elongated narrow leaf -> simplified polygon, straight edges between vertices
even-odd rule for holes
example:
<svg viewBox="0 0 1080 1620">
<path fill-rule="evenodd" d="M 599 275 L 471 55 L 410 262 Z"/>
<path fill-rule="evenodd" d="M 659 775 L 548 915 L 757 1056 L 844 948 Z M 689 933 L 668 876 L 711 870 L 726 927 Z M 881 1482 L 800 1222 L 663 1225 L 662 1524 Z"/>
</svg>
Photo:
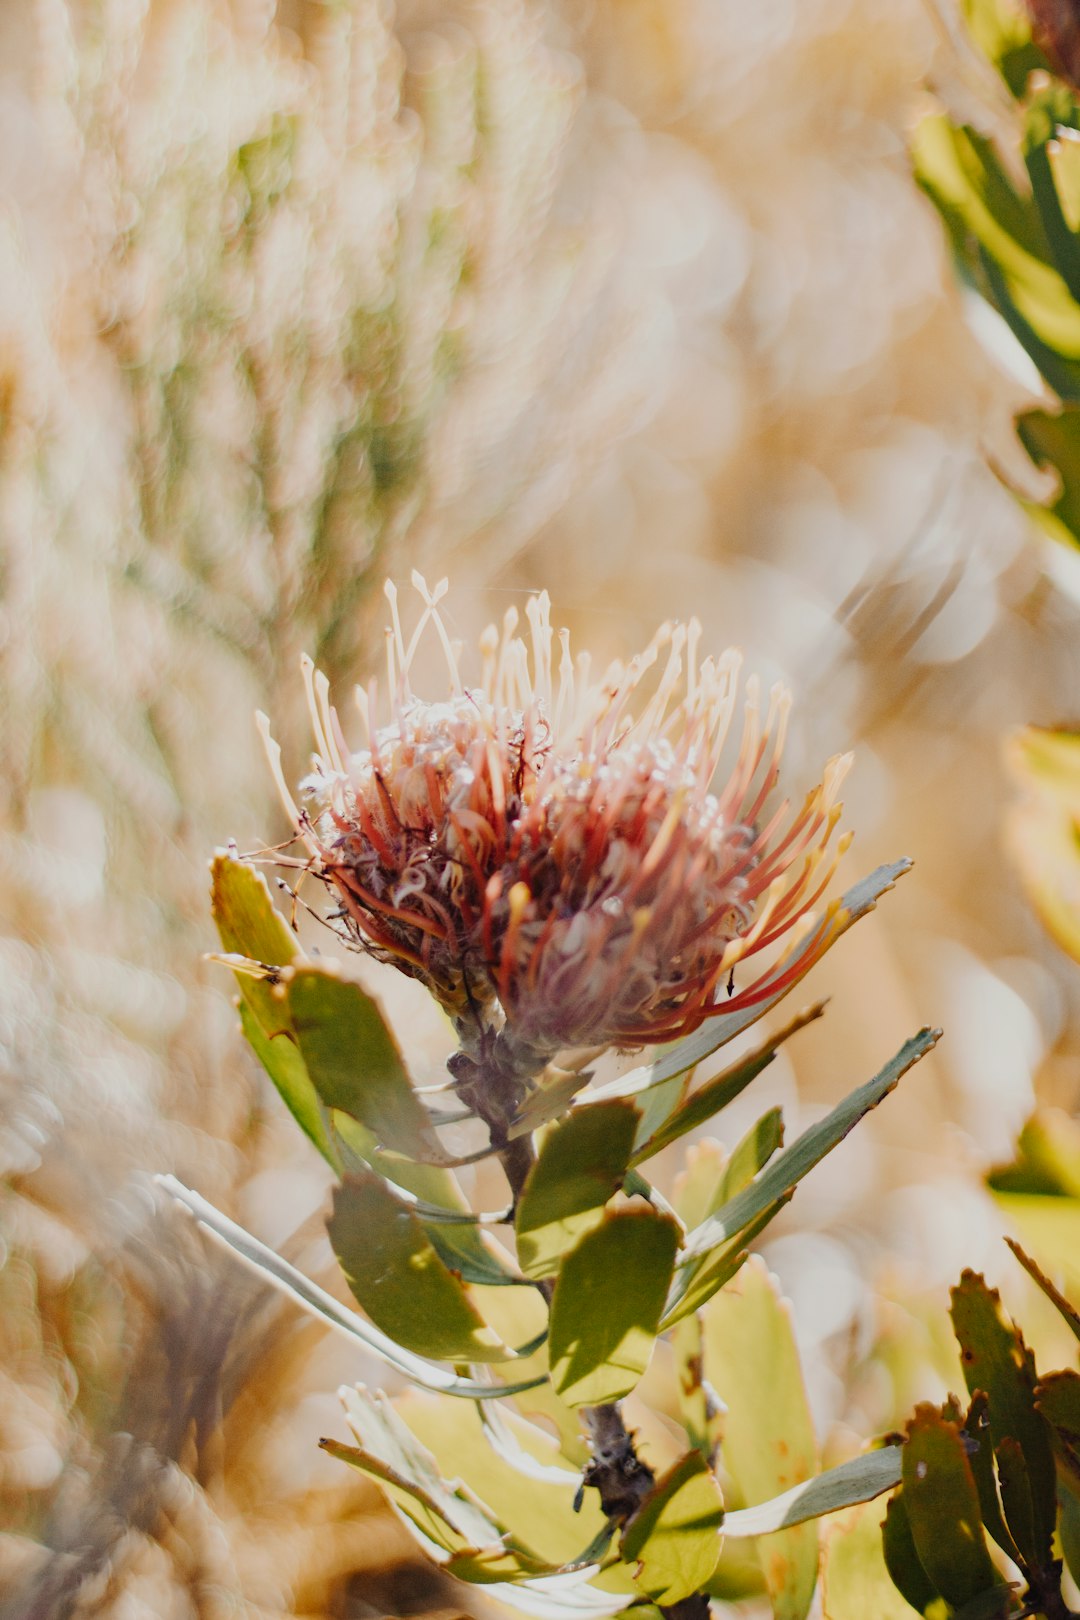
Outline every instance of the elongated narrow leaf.
<svg viewBox="0 0 1080 1620">
<path fill-rule="evenodd" d="M 1068 171 L 1056 166 L 1050 154 L 1062 145 L 1058 138 L 1059 127 L 1075 117 L 1075 102 L 1064 85 L 1051 83 L 1031 96 L 1024 111 L 1024 156 L 1032 188 L 1032 193 L 1053 261 L 1075 301 L 1080 301 L 1080 249 L 1075 231 L 1070 224 L 1058 188 L 1058 176 L 1068 179 Z"/>
<path fill-rule="evenodd" d="M 659 1605 L 674 1605 L 706 1587 L 716 1569 L 721 1549 L 720 1527 L 724 1516 L 722 1496 L 713 1474 L 698 1451 L 687 1454 L 659 1478 L 623 1534 L 620 1552 L 625 1562 L 636 1565 L 635 1582 L 641 1591 Z"/>
<path fill-rule="evenodd" d="M 1006 1237 L 1005 1241 L 1015 1256 L 1040 1289 L 1053 1304 L 1075 1337 L 1080 1341 L 1080 1313 L 1052 1282 L 1015 1240 Z"/>
<path fill-rule="evenodd" d="M 632 1595 L 602 1591 L 589 1584 L 587 1572 L 571 1572 L 565 1574 L 513 1584 L 490 1585 L 486 1589 L 486 1594 L 499 1603 L 539 1620 L 599 1620 L 603 1616 L 614 1614 L 626 1609 L 634 1600 Z"/>
<path fill-rule="evenodd" d="M 357 984 L 344 979 L 326 967 L 296 966 L 287 977 L 287 1000 L 298 1045 L 312 1082 L 326 1108 L 342 1111 L 366 1125 L 380 1146 L 399 1151 L 415 1159 L 442 1152 L 424 1107 L 414 1092 L 399 1049 L 377 1003 Z"/>
<path fill-rule="evenodd" d="M 705 1374 L 710 1384 L 721 1393 L 728 1409 L 723 1424 L 722 1454 L 724 1465 L 743 1499 L 753 1504 L 812 1481 L 817 1471 L 817 1447 L 788 1305 L 762 1261 L 754 1256 L 728 1288 L 715 1296 L 703 1312 Z M 773 1533 L 757 1550 L 777 1620 L 804 1620 L 812 1599 L 818 1572 L 818 1537 L 815 1525 L 809 1519 Z"/>
<path fill-rule="evenodd" d="M 1047 1424 L 1035 1407 L 1036 1372 L 1034 1360 L 1018 1329 L 1005 1317 L 997 1290 L 990 1289 L 980 1275 L 965 1270 L 958 1286 L 952 1290 L 951 1317 L 960 1348 L 964 1378 L 971 1395 L 982 1389 L 988 1397 L 989 1430 L 1000 1464 L 1002 1444 L 1008 1439 L 1016 1443 L 1022 1455 L 1009 1457 L 1009 1495 L 1001 1478 L 1002 1502 L 1008 1526 L 1021 1551 L 1040 1566 L 1048 1565 L 1056 1511 L 1055 1469 Z"/>
<path fill-rule="evenodd" d="M 458 1578 L 478 1584 L 519 1580 L 556 1573 L 558 1568 L 512 1539 L 496 1514 L 458 1479 L 448 1482 L 440 1473 L 435 1457 L 423 1446 L 397 1409 L 379 1392 L 372 1396 L 361 1386 L 341 1390 L 346 1416 L 359 1444 L 354 1447 L 323 1439 L 322 1448 L 376 1479 L 425 1544 L 445 1555 L 443 1566 Z"/>
<path fill-rule="evenodd" d="M 482 1320 L 465 1287 L 441 1261 L 417 1217 L 375 1172 L 359 1165 L 334 1192 L 333 1213 L 327 1224 L 331 1244 L 353 1294 L 374 1323 L 405 1348 L 432 1359 L 476 1362 L 504 1360 L 513 1354 Z"/>
<path fill-rule="evenodd" d="M 764 1209 L 787 1193 L 848 1134 L 855 1124 L 882 1101 L 896 1085 L 901 1077 L 935 1045 L 941 1031 L 925 1029 L 908 1041 L 878 1075 L 844 1099 L 829 1114 L 803 1134 L 792 1147 L 771 1162 L 755 1181 L 688 1235 L 684 1248 L 685 1265 L 728 1241 L 759 1216 Z"/>
<path fill-rule="evenodd" d="M 868 1452 L 806 1481 L 756 1506 L 727 1512 L 723 1527 L 725 1536 L 730 1538 L 762 1535 L 805 1522 L 872 1499 L 899 1484 L 901 1479 L 901 1448 L 893 1445 Z"/>
<path fill-rule="evenodd" d="M 753 1004 L 711 1017 L 697 1031 L 662 1053 L 653 1063 L 634 1070 L 590 1092 L 581 1102 L 621 1096 L 633 1097 L 698 1065 L 767 1013 L 854 923 L 873 910 L 877 902 L 913 864 L 907 858 L 877 868 L 826 909 L 816 927 L 798 944 L 790 957 L 775 966 L 763 984 L 761 998 Z M 790 971 L 798 966 L 800 970 L 792 977 Z M 777 989 L 770 991 L 770 984 L 775 982 Z"/>
<path fill-rule="evenodd" d="M 447 1552 L 502 1546 L 502 1531 L 489 1510 L 459 1484 L 452 1486 L 441 1476 L 434 1457 L 420 1443 L 383 1392 L 371 1393 L 362 1385 L 339 1390 L 347 1420 L 358 1443 L 355 1448 L 324 1438 L 322 1448 L 379 1480 L 393 1501 L 421 1530 Z"/>
<path fill-rule="evenodd" d="M 189 1211 L 203 1228 L 267 1282 L 289 1297 L 295 1304 L 337 1330 L 421 1387 L 466 1399 L 485 1400 L 522 1393 L 547 1382 L 542 1375 L 510 1384 L 498 1382 L 484 1383 L 454 1375 L 442 1367 L 404 1349 L 385 1334 L 340 1303 L 204 1199 L 171 1176 L 159 1174 L 154 1180 Z"/>
<path fill-rule="evenodd" d="M 919 1561 L 936 1591 L 957 1609 L 995 1587 L 1000 1579 L 990 1558 L 980 1518 L 978 1496 L 960 1428 L 930 1405 L 920 1405 L 909 1423 L 903 1453 L 903 1501 Z"/>
<path fill-rule="evenodd" d="M 824 1004 L 820 1003 L 799 1013 L 784 1027 L 735 1064 L 685 1097 L 661 1123 L 655 1127 L 647 1138 L 639 1136 L 635 1144 L 634 1163 L 638 1164 L 693 1130 L 706 1123 L 738 1097 L 746 1088 L 773 1060 L 778 1049 L 790 1036 L 823 1014 Z"/>
<path fill-rule="evenodd" d="M 791 1197 L 793 1193 L 789 1192 L 767 1207 L 734 1238 L 710 1251 L 700 1259 L 677 1268 L 665 1306 L 665 1313 L 661 1323 L 661 1331 L 668 1329 L 708 1303 L 738 1272 L 749 1257 L 749 1245 L 763 1232 Z"/>
<path fill-rule="evenodd" d="M 519 1263 L 526 1277 L 543 1277 L 557 1270 L 560 1258 L 602 1217 L 603 1206 L 621 1185 L 628 1167 L 639 1113 L 629 1100 L 613 1100 L 574 1112 L 550 1130 L 528 1175 L 518 1203 L 515 1219 Z"/>
<path fill-rule="evenodd" d="M 984 1391 L 979 1390 L 973 1398 L 964 1421 L 964 1432 L 970 1461 L 979 1499 L 980 1513 L 985 1530 L 1009 1558 L 1018 1563 L 1021 1556 L 1003 1516 L 992 1437 L 987 1413 L 988 1399 Z"/>
<path fill-rule="evenodd" d="M 556 1281 L 551 1310 L 549 1348 L 552 1381 L 556 1391 L 571 1406 L 602 1404 L 622 1398 L 637 1384 L 650 1358 L 675 1259 L 679 1232 L 677 1221 L 648 1208 L 608 1211 L 600 1225 L 586 1235 L 565 1259 Z"/>
</svg>

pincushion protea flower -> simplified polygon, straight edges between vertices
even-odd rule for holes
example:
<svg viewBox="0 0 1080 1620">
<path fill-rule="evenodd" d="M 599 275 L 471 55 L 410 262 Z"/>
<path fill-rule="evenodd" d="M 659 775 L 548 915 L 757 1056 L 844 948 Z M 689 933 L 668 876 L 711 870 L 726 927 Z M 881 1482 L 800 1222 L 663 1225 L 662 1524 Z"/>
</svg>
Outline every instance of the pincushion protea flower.
<svg viewBox="0 0 1080 1620">
<path fill-rule="evenodd" d="M 547 593 L 528 601 L 529 646 L 518 634 L 515 610 L 481 636 L 482 670 L 477 686 L 466 685 L 438 609 L 446 581 L 433 592 L 414 574 L 424 608 L 407 644 L 391 584 L 387 656 L 390 717 L 380 725 L 376 684 L 356 693 L 365 735 L 361 749 L 350 751 L 322 675 L 304 663 L 317 752 L 295 804 L 264 716 L 259 716 L 282 798 L 310 857 L 303 864 L 336 891 L 338 920 L 353 942 L 424 980 L 460 1025 L 498 1026 L 542 1060 L 564 1047 L 643 1044 L 682 1037 L 716 1012 L 750 1004 L 783 988 L 775 968 L 734 992 L 734 966 L 786 937 L 790 946 L 802 939 L 847 839 L 830 848 L 841 809 L 835 798 L 851 756 L 834 758 L 799 810 L 767 806 L 777 779 L 789 705 L 787 691 L 775 687 L 763 718 L 757 680 L 746 682 L 741 742 L 727 782 L 714 781 L 739 703 L 741 659 L 733 652 L 699 661 L 700 625 L 662 625 L 642 654 L 592 682 L 587 654 L 571 660 L 568 632 L 560 632 L 557 670 Z M 443 643 L 450 695 L 432 703 L 414 695 L 409 677 L 418 643 L 430 625 Z"/>
</svg>

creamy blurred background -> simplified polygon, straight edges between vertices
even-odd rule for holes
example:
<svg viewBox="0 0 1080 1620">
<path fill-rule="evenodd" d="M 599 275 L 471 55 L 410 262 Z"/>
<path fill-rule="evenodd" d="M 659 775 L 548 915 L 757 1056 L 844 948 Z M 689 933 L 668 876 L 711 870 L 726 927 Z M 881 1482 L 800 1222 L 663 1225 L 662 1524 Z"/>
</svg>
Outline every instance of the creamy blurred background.
<svg viewBox="0 0 1080 1620">
<path fill-rule="evenodd" d="M 833 1005 L 760 1080 L 747 1109 L 783 1101 L 790 1136 L 927 1022 L 946 1026 L 945 1042 L 804 1188 L 764 1249 L 793 1301 L 821 1438 L 884 1428 L 942 1379 L 931 1315 L 964 1263 L 1011 1276 L 980 1173 L 1006 1155 L 1035 1098 L 1074 1108 L 1080 1020 L 1078 972 L 1044 940 L 1002 852 L 1003 739 L 1018 722 L 1076 719 L 1080 660 L 1073 559 L 1046 551 L 985 465 L 1013 458 L 1009 418 L 1030 387 L 974 330 L 951 280 L 939 223 L 909 178 L 904 140 L 930 82 L 968 102 L 981 94 L 942 17 L 921 0 L 401 0 L 11 0 L 0 12 L 0 989 L 0 1592 L 11 1615 L 403 1614 L 469 1605 L 416 1559 L 395 1523 L 313 1443 L 336 1424 L 332 1388 L 359 1369 L 159 1210 L 146 1172 L 171 1169 L 315 1271 L 323 1264 L 321 1170 L 242 1050 L 223 972 L 210 964 L 206 858 L 230 836 L 246 847 L 282 832 L 251 714 L 266 707 L 299 768 L 304 728 L 296 658 L 306 648 L 341 683 L 366 671 L 380 647 L 382 577 L 451 574 L 451 632 L 468 638 L 524 589 L 546 586 L 577 640 L 606 655 L 636 651 L 662 617 L 700 615 L 711 645 L 740 644 L 753 669 L 789 680 L 797 699 L 786 781 L 801 792 L 827 755 L 854 746 L 847 880 L 901 853 L 917 868 L 810 981 Z M 442 1034 L 432 1016 L 421 1027 L 417 1063 L 438 1067 Z M 380 981 L 392 1007 L 415 1028 L 415 1004 Z"/>
</svg>

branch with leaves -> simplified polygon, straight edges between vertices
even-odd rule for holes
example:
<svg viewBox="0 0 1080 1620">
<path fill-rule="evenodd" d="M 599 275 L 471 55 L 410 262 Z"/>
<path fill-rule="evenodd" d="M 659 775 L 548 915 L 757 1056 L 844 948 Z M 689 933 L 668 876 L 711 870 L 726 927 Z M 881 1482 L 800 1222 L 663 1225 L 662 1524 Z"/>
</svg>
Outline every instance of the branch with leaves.
<svg viewBox="0 0 1080 1620">
<path fill-rule="evenodd" d="M 335 1173 L 329 1240 L 361 1317 L 175 1181 L 168 1190 L 236 1254 L 415 1388 L 392 1400 L 359 1386 L 342 1392 L 353 1443 L 325 1439 L 324 1448 L 374 1478 L 442 1567 L 530 1614 L 590 1616 L 648 1604 L 682 1620 L 707 1613 L 711 1596 L 767 1591 L 778 1615 L 807 1614 L 818 1576 L 817 1516 L 882 1493 L 901 1478 L 897 1448 L 886 1446 L 821 1476 L 788 1313 L 750 1247 L 811 1171 L 937 1041 L 926 1029 L 786 1149 L 779 1109 L 768 1110 L 731 1151 L 699 1143 L 669 1202 L 649 1177 L 654 1158 L 716 1119 L 823 1008 L 813 1005 L 724 1063 L 724 1048 L 758 1024 L 908 868 L 899 860 L 825 905 L 845 760 L 833 760 L 802 805 L 773 804 L 789 699 L 776 688 L 764 713 L 755 682 L 742 688 L 736 656 L 698 659 L 699 627 L 664 625 L 643 654 L 595 679 L 551 628 L 546 596 L 528 603 L 529 643 L 518 637 L 515 613 L 481 639 L 481 679 L 469 685 L 438 614 L 441 595 L 418 580 L 420 623 L 406 640 L 393 590 L 387 642 L 390 713 L 381 719 L 376 687 L 358 694 L 364 742 L 350 750 L 324 678 L 305 665 L 317 754 L 295 794 L 263 724 L 294 842 L 244 859 L 228 851 L 213 861 L 213 907 L 225 961 L 236 973 L 243 1030 L 291 1113 Z M 272 901 L 260 864 L 322 883 L 342 950 L 360 949 L 422 982 L 443 1008 L 458 1041 L 441 1086 L 419 1089 L 379 1005 L 334 961 L 308 954 Z M 639 1388 L 661 1340 L 671 1377 L 662 1427 L 635 1435 L 621 1404 Z M 450 691 L 435 702 L 415 696 L 410 679 L 417 647 L 428 630 L 443 644 Z M 491 1210 L 471 1207 L 458 1172 L 486 1160 L 502 1166 L 506 1200 Z M 658 1047 L 633 1070 L 603 1081 L 595 1069 L 607 1049 Z"/>
</svg>

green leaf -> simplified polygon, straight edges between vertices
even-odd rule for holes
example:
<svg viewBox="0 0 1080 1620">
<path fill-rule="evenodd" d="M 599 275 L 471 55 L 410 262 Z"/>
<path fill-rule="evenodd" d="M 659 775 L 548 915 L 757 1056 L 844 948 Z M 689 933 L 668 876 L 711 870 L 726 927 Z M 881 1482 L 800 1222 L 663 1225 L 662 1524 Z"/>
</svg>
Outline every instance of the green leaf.
<svg viewBox="0 0 1080 1620">
<path fill-rule="evenodd" d="M 638 1097 L 641 1093 L 689 1071 L 767 1013 L 818 962 L 823 954 L 857 921 L 874 909 L 877 902 L 913 864 L 906 858 L 877 868 L 827 908 L 815 928 L 798 944 L 793 953 L 776 964 L 764 978 L 760 1000 L 731 1012 L 712 1016 L 696 1032 L 666 1049 L 654 1062 L 633 1071 L 589 1092 L 588 1102 L 615 1097 Z"/>
<path fill-rule="evenodd" d="M 1035 466 L 1057 472 L 1059 488 L 1045 504 L 1030 503 L 1029 510 L 1057 540 L 1080 544 L 1080 411 L 1073 402 L 1052 411 L 1034 410 L 1021 413 L 1015 421 L 1018 435 Z M 1068 829 L 1056 825 L 1050 805 L 1043 808 L 1043 833 L 1049 836 L 1048 848 L 1041 852 L 1037 845 L 1039 815 L 1035 810 L 1012 817 L 1012 847 L 1031 899 L 1047 927 L 1070 954 L 1076 956 L 1078 927 L 1073 882 L 1068 893 L 1059 899 L 1053 889 L 1053 871 L 1067 871 L 1076 858 L 1067 841 Z M 1032 727 L 1021 733 L 1018 748 L 1022 753 L 1025 737 L 1042 729 Z M 1061 737 L 1073 742 L 1072 733 L 1058 733 Z"/>
<path fill-rule="evenodd" d="M 548 1382 L 543 1375 L 508 1384 L 495 1381 L 482 1383 L 454 1375 L 438 1365 L 403 1348 L 382 1331 L 342 1305 L 204 1199 L 171 1176 L 158 1176 L 154 1180 L 194 1216 L 204 1229 L 269 1284 L 277 1288 L 308 1313 L 334 1328 L 421 1387 L 470 1400 L 487 1400 L 524 1393 Z"/>
<path fill-rule="evenodd" d="M 1024 1124 L 1019 1137 L 1015 1162 L 995 1167 L 986 1177 L 993 1191 L 1024 1193 L 1080 1198 L 1080 1123 L 1060 1109 L 1041 1107 L 1034 1112 Z"/>
<path fill-rule="evenodd" d="M 1034 199 L 1015 190 L 991 141 L 969 126 L 955 126 L 945 115 L 921 119 L 912 144 L 917 178 L 943 212 L 953 212 L 982 249 L 984 266 L 996 272 L 1001 284 L 994 288 L 1004 315 L 1014 311 L 1042 345 L 1068 363 L 1080 357 L 1080 310 L 1055 264 Z"/>
<path fill-rule="evenodd" d="M 736 1275 L 749 1257 L 749 1247 L 760 1233 L 766 1229 L 793 1194 L 789 1192 L 768 1206 L 729 1242 L 714 1249 L 695 1262 L 680 1266 L 676 1271 L 666 1304 L 661 1326 L 662 1332 L 679 1323 L 692 1313 L 701 1309 Z"/>
<path fill-rule="evenodd" d="M 796 1015 L 787 1025 L 729 1068 L 681 1100 L 671 1113 L 645 1137 L 640 1131 L 635 1145 L 634 1163 L 639 1164 L 673 1142 L 706 1123 L 742 1093 L 745 1089 L 773 1060 L 778 1049 L 788 1038 L 824 1013 L 824 1003 L 819 1003 Z"/>
<path fill-rule="evenodd" d="M 287 978 L 286 992 L 296 1038 L 310 1079 L 326 1108 L 341 1111 L 366 1125 L 380 1145 L 418 1159 L 444 1156 L 424 1108 L 413 1089 L 399 1050 L 377 1003 L 359 987 L 326 967 L 295 967 Z"/>
<path fill-rule="evenodd" d="M 749 1185 L 687 1236 L 682 1267 L 736 1236 L 771 1205 L 791 1191 L 804 1176 L 841 1141 L 861 1118 L 879 1104 L 895 1087 L 902 1075 L 935 1045 L 941 1031 L 924 1030 L 908 1041 L 876 1077 L 849 1095 L 823 1119 L 806 1131 L 789 1149 L 778 1157 Z"/>
<path fill-rule="evenodd" d="M 964 1422 L 964 1433 L 967 1438 L 969 1459 L 979 1498 L 981 1518 L 985 1529 L 1006 1555 L 1015 1562 L 1019 1562 L 1019 1551 L 1004 1519 L 999 1495 L 994 1453 L 988 1414 L 988 1397 L 981 1389 L 973 1397 Z"/>
<path fill-rule="evenodd" d="M 918 1406 L 909 1424 L 903 1454 L 903 1501 L 919 1561 L 937 1593 L 958 1608 L 997 1585 L 999 1578 L 987 1550 L 979 1512 L 978 1495 L 959 1426 L 943 1417 L 937 1409 L 926 1404 Z"/>
<path fill-rule="evenodd" d="M 998 69 L 1014 96 L 1019 97 L 1024 93 L 1029 75 L 1035 69 L 1048 69 L 1047 59 L 1032 41 L 1030 18 L 1022 6 L 1006 0 L 962 0 L 962 8 L 967 24 L 977 48 Z"/>
<path fill-rule="evenodd" d="M 336 1173 L 340 1171 L 340 1159 L 328 1128 L 327 1120 L 292 1033 L 285 1003 L 279 999 L 279 1026 L 268 1033 L 247 1000 L 241 1000 L 239 1009 L 242 1030 L 250 1046 L 294 1118 Z"/>
<path fill-rule="evenodd" d="M 1055 264 L 1075 300 L 1080 300 L 1080 245 L 1067 217 L 1057 185 L 1056 172 L 1050 153 L 1063 143 L 1058 139 L 1059 126 L 1075 121 L 1075 101 L 1063 84 L 1052 82 L 1032 95 L 1024 110 L 1024 156 L 1042 226 Z M 1070 176 L 1066 167 L 1063 178 Z M 1066 138 L 1065 146 L 1073 144 Z"/>
<path fill-rule="evenodd" d="M 219 853 L 211 863 L 211 897 L 212 911 L 224 951 L 242 958 L 254 966 L 272 970 L 264 975 L 235 972 L 241 993 L 263 1026 L 273 1028 L 281 1016 L 271 1000 L 274 985 L 280 981 L 273 970 L 292 964 L 301 954 L 299 943 L 275 908 L 264 877 L 256 868 L 227 854 Z"/>
<path fill-rule="evenodd" d="M 882 1550 L 886 1568 L 892 1581 L 907 1603 L 921 1614 L 925 1614 L 938 1600 L 937 1590 L 923 1566 L 916 1548 L 902 1488 L 890 1499 L 882 1525 Z"/>
<path fill-rule="evenodd" d="M 1035 1530 L 1031 1481 L 1020 1443 L 1008 1435 L 996 1448 L 996 1456 L 999 1491 L 1005 1520 L 1020 1555 L 1019 1566 L 1033 1571 L 1048 1562 L 1048 1549 L 1040 1545 Z"/>
<path fill-rule="evenodd" d="M 211 865 L 211 897 L 213 914 L 224 951 L 236 960 L 234 970 L 241 997 L 240 1014 L 244 1034 L 294 1118 L 336 1171 L 339 1163 L 318 1097 L 297 1046 L 288 1008 L 281 991 L 282 969 L 287 969 L 301 955 L 299 944 L 275 908 L 264 877 L 257 869 L 226 854 L 217 854 Z"/>
<path fill-rule="evenodd" d="M 508 1135 L 513 1139 L 540 1129 L 544 1125 L 565 1115 L 573 1099 L 591 1080 L 591 1072 L 565 1070 L 549 1065 L 522 1102 L 513 1120 Z"/>
<path fill-rule="evenodd" d="M 549 1338 L 551 1373 L 554 1388 L 570 1406 L 600 1404 L 620 1399 L 634 1388 L 649 1362 L 676 1255 L 679 1233 L 676 1221 L 648 1206 L 606 1212 L 601 1224 L 585 1235 L 563 1261 L 552 1299 Z"/>
<path fill-rule="evenodd" d="M 666 1471 L 658 1480 L 624 1531 L 620 1551 L 624 1562 L 638 1564 L 634 1579 L 641 1591 L 660 1605 L 674 1605 L 707 1586 L 720 1559 L 723 1500 L 715 1479 L 700 1453 L 693 1450 Z"/>
<path fill-rule="evenodd" d="M 1061 1465 L 1061 1478 L 1072 1494 L 1080 1498 L 1080 1375 L 1070 1369 L 1047 1374 L 1036 1386 L 1036 1403 L 1039 1411 L 1050 1427 L 1056 1454 Z"/>
<path fill-rule="evenodd" d="M 1007 1438 L 1017 1441 L 1030 1483 L 1028 1491 L 1031 1519 L 1019 1503 L 1028 1484 L 1020 1479 L 1018 1463 L 1011 1469 L 1009 1497 L 1005 1496 L 1005 1480 L 1001 1479 L 1002 1503 L 1009 1529 L 1020 1550 L 1040 1567 L 1050 1562 L 1050 1547 L 1056 1515 L 1054 1462 L 1046 1423 L 1035 1407 L 1036 1372 L 1033 1358 L 1017 1329 L 1004 1316 L 998 1291 L 989 1289 L 981 1276 L 965 1270 L 958 1287 L 952 1290 L 951 1317 L 960 1348 L 963 1373 L 970 1394 L 982 1389 L 987 1394 L 990 1435 L 1000 1462 L 1002 1442 Z M 1024 1539 L 1034 1536 L 1028 1549 Z"/>
<path fill-rule="evenodd" d="M 890 1444 L 867 1452 L 820 1474 L 757 1506 L 729 1512 L 725 1517 L 724 1532 L 729 1538 L 761 1535 L 803 1523 L 870 1500 L 899 1484 L 901 1477 L 901 1448 Z"/>
<path fill-rule="evenodd" d="M 714 1204 L 708 1213 L 712 1213 L 750 1184 L 759 1172 L 783 1144 L 784 1132 L 782 1110 L 777 1105 L 758 1119 L 735 1147 L 724 1169 L 718 1185 Z"/>
<path fill-rule="evenodd" d="M 561 1257 L 602 1218 L 603 1207 L 622 1183 L 628 1167 L 639 1115 L 633 1104 L 625 1100 L 613 1100 L 577 1110 L 551 1128 L 526 1179 L 515 1214 L 518 1261 L 524 1274 L 533 1279 L 556 1272 Z"/>
<path fill-rule="evenodd" d="M 911 1610 L 891 1580 L 883 1557 L 881 1528 L 886 1507 L 878 1501 L 849 1510 L 827 1529 L 824 1537 L 821 1582 L 823 1620 L 911 1620 Z"/>
<path fill-rule="evenodd" d="M 816 1444 L 788 1307 L 763 1262 L 753 1256 L 729 1287 L 715 1296 L 703 1314 L 706 1377 L 727 1405 L 722 1444 L 723 1464 L 742 1498 L 750 1504 L 763 1503 L 812 1479 L 817 1469 Z M 818 1537 L 816 1525 L 808 1520 L 770 1534 L 757 1548 L 776 1620 L 803 1620 L 809 1609 L 817 1579 Z"/>
<path fill-rule="evenodd" d="M 415 1214 L 395 1195 L 380 1175 L 357 1166 L 334 1191 L 332 1215 L 327 1224 L 332 1247 L 354 1296 L 375 1324 L 405 1348 L 434 1359 L 477 1362 L 505 1360 L 513 1354 L 479 1316 L 465 1287 L 441 1261 Z"/>
<path fill-rule="evenodd" d="M 711 1464 L 715 1460 L 721 1432 L 721 1405 L 705 1379 L 703 1331 L 699 1317 L 694 1313 L 677 1323 L 672 1333 L 671 1344 L 675 1365 L 676 1391 L 680 1418 L 689 1440 L 705 1460 Z"/>
<path fill-rule="evenodd" d="M 1068 1490 L 1060 1492 L 1059 1535 L 1065 1564 L 1075 1584 L 1080 1576 L 1080 1497 Z"/>
<path fill-rule="evenodd" d="M 355 1120 L 337 1111 L 331 1115 L 345 1170 L 360 1159 L 394 1186 L 399 1196 L 413 1208 L 437 1253 L 450 1270 L 460 1274 L 464 1281 L 491 1287 L 523 1284 L 523 1280 L 501 1247 L 476 1227 L 480 1223 L 499 1225 L 498 1212 L 480 1218 L 470 1211 L 453 1171 L 380 1150 L 372 1132 Z"/>
</svg>

